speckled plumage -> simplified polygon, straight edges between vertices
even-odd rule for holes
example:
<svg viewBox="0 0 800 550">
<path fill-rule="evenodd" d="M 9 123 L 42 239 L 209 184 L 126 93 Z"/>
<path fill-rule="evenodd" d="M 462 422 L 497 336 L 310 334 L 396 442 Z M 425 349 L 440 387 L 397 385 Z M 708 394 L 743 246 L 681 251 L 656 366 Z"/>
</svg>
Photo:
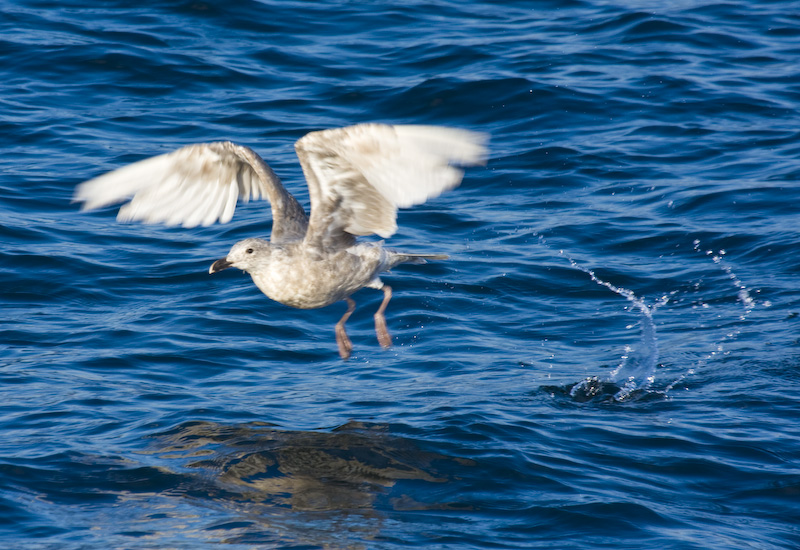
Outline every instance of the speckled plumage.
<svg viewBox="0 0 800 550">
<path fill-rule="evenodd" d="M 385 238 L 396 232 L 396 208 L 417 205 L 459 184 L 464 173 L 455 166 L 469 166 L 485 162 L 484 135 L 462 130 L 428 126 L 395 126 L 380 124 L 363 124 L 309 133 L 294 145 L 308 184 L 311 208 L 309 217 L 268 166 L 252 149 L 229 142 L 189 145 L 171 153 L 140 161 L 81 184 L 76 190 L 75 199 L 84 202 L 84 210 L 97 208 L 133 197 L 119 211 L 118 220 L 190 226 L 230 222 L 238 200 L 266 198 L 271 202 L 273 225 L 270 240 L 251 238 L 236 243 L 226 257 L 211 265 L 211 274 L 232 266 L 248 272 L 259 289 L 270 298 L 288 306 L 305 309 L 322 307 L 346 299 L 349 308 L 335 327 L 340 356 L 349 357 L 352 346 L 343 326 L 356 305 L 349 296 L 364 286 L 384 290 L 384 299 L 374 318 L 379 341 L 387 348 L 391 343 L 383 314 L 392 292 L 379 278 L 379 274 L 400 263 L 446 258 L 441 255 L 408 254 L 384 248 L 381 243 L 358 243 L 355 236 L 375 234 Z"/>
<path fill-rule="evenodd" d="M 212 268 L 212 273 L 229 263 L 249 273 L 260 290 L 273 300 L 292 307 L 304 309 L 320 308 L 345 299 L 356 291 L 365 286 L 381 289 L 378 274 L 396 265 L 403 256 L 373 243 L 358 243 L 346 249 L 334 250 L 322 257 L 310 254 L 301 240 L 276 246 L 263 239 L 249 238 L 237 243 L 217 268 Z M 254 250 L 249 255 L 246 250 Z"/>
</svg>

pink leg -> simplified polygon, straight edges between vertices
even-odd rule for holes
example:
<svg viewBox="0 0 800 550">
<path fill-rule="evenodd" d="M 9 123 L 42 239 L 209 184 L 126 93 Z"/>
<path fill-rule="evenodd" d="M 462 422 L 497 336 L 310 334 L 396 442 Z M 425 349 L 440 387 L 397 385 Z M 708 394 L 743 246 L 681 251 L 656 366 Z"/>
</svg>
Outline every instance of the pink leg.
<svg viewBox="0 0 800 550">
<path fill-rule="evenodd" d="M 387 349 L 391 347 L 392 341 L 391 337 L 388 332 L 384 312 L 392 296 L 392 288 L 385 284 L 382 288 L 384 294 L 384 298 L 378 310 L 374 315 L 376 333 L 379 342 L 382 347 Z"/>
<path fill-rule="evenodd" d="M 357 304 L 349 297 L 347 299 L 348 306 L 347 310 L 335 326 L 336 339 L 340 355 L 344 359 L 348 359 L 351 353 L 353 347 L 351 342 L 345 331 L 345 323 L 353 312 Z"/>
</svg>

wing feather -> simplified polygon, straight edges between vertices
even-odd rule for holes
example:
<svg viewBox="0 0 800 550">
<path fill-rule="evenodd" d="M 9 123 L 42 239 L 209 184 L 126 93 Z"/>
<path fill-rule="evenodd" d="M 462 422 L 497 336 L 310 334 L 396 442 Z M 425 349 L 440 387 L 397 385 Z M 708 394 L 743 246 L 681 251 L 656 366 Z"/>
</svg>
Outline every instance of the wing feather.
<svg viewBox="0 0 800 550">
<path fill-rule="evenodd" d="M 355 126 L 309 133 L 297 142 L 295 147 L 309 185 L 311 213 L 306 242 L 323 246 L 348 246 L 356 235 L 376 234 L 385 238 L 397 232 L 396 213 L 398 207 L 408 207 L 422 203 L 460 184 L 464 171 L 457 167 L 485 164 L 487 152 L 485 134 L 458 129 L 430 126 L 395 126 L 380 124 L 362 124 Z"/>
<path fill-rule="evenodd" d="M 238 200 L 267 198 L 272 205 L 273 223 L 272 240 L 290 240 L 303 238 L 308 221 L 302 208 L 283 186 L 277 176 L 255 152 L 246 147 L 229 142 L 215 142 L 187 146 L 170 153 L 143 160 L 85 182 L 77 187 L 74 198 L 84 203 L 82 209 L 90 210 L 131 199 L 119 209 L 119 221 L 136 221 L 191 227 L 219 222 L 226 223 L 231 220 Z"/>
<path fill-rule="evenodd" d="M 221 213 L 219 217 L 220 223 L 228 223 L 232 219 L 235 209 L 237 200 L 239 196 L 239 188 L 236 181 L 234 179 L 227 187 L 221 203 Z"/>
<path fill-rule="evenodd" d="M 213 184 L 202 187 L 198 187 L 195 191 L 194 195 L 187 200 L 187 204 L 183 207 L 190 213 L 182 218 L 178 223 L 182 223 L 184 227 L 190 228 L 199 225 L 207 212 L 211 207 L 215 206 L 215 203 L 219 196 L 216 191 L 221 189 L 224 184 L 219 180 Z"/>
</svg>

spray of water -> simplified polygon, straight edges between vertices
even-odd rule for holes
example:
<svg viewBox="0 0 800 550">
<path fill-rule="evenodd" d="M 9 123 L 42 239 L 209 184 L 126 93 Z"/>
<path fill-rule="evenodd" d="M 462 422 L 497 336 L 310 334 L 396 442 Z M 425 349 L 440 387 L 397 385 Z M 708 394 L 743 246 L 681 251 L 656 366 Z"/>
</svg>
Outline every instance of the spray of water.
<svg viewBox="0 0 800 550">
<path fill-rule="evenodd" d="M 622 401 L 629 398 L 638 390 L 645 390 L 655 381 L 655 373 L 658 363 L 659 351 L 654 318 L 654 314 L 657 308 L 668 303 L 669 297 L 665 295 L 657 302 L 652 305 L 648 306 L 643 299 L 636 296 L 631 290 L 616 286 L 597 277 L 593 271 L 580 265 L 573 259 L 566 255 L 563 250 L 558 253 L 567 259 L 572 267 L 584 272 L 597 284 L 605 287 L 628 300 L 641 314 L 642 329 L 640 345 L 635 349 L 627 346 L 619 364 L 610 374 L 605 381 L 620 387 L 613 397 L 617 401 Z M 602 381 L 593 377 L 574 385 L 570 393 L 574 397 L 581 392 L 585 393 Z"/>
<path fill-rule="evenodd" d="M 570 394 L 573 398 L 583 400 L 590 399 L 601 393 L 607 396 L 609 387 L 613 388 L 613 400 L 624 401 L 649 390 L 654 381 L 659 359 L 659 348 L 654 315 L 657 309 L 669 303 L 671 297 L 679 291 L 674 291 L 664 295 L 659 300 L 649 305 L 632 291 L 612 284 L 597 277 L 594 271 L 581 265 L 562 250 L 558 254 L 567 260 L 572 267 L 585 273 L 596 283 L 627 299 L 640 314 L 641 330 L 641 340 L 636 348 L 627 346 L 618 366 L 604 378 L 594 376 L 585 379 L 571 387 Z M 705 254 L 726 274 L 736 289 L 738 302 L 743 306 L 738 321 L 745 321 L 757 305 L 749 290 L 724 259 L 725 251 L 702 250 L 697 239 L 694 243 L 694 250 Z M 714 349 L 710 351 L 659 393 L 666 395 L 671 389 L 694 373 L 696 369 L 724 353 L 725 346 L 737 338 L 742 329 L 740 324 L 739 328 L 728 332 L 716 343 Z M 549 249 L 543 237 L 539 235 L 539 243 Z"/>
<path fill-rule="evenodd" d="M 723 250 L 715 251 L 702 249 L 700 240 L 695 240 L 693 244 L 694 250 L 707 256 L 726 274 L 736 289 L 738 301 L 741 305 L 742 309 L 738 319 L 743 322 L 747 319 L 758 304 L 751 294 L 748 288 L 734 272 L 732 268 L 724 259 L 727 251 Z M 696 361 L 694 365 L 664 389 L 665 394 L 695 372 L 697 368 L 704 366 L 710 361 L 725 353 L 725 347 L 736 339 L 743 329 L 741 324 L 735 329 L 728 332 L 719 340 L 714 349 Z M 764 306 L 769 307 L 769 303 L 765 301 Z"/>
</svg>

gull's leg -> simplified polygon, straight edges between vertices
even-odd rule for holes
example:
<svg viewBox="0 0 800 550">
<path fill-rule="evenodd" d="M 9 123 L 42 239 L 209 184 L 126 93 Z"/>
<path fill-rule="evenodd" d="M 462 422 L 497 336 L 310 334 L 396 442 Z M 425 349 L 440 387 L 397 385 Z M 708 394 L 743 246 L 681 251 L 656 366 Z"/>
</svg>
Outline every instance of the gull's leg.
<svg viewBox="0 0 800 550">
<path fill-rule="evenodd" d="M 390 286 L 384 285 L 382 289 L 384 293 L 384 298 L 378 310 L 374 315 L 375 324 L 375 328 L 378 340 L 381 346 L 388 349 L 392 343 L 391 337 L 388 332 L 384 312 L 392 296 L 392 290 Z"/>
<path fill-rule="evenodd" d="M 335 326 L 335 333 L 340 355 L 344 359 L 348 359 L 352 350 L 352 344 L 346 333 L 344 325 L 356 307 L 356 303 L 349 296 L 347 299 L 348 306 L 347 310 Z"/>
</svg>

